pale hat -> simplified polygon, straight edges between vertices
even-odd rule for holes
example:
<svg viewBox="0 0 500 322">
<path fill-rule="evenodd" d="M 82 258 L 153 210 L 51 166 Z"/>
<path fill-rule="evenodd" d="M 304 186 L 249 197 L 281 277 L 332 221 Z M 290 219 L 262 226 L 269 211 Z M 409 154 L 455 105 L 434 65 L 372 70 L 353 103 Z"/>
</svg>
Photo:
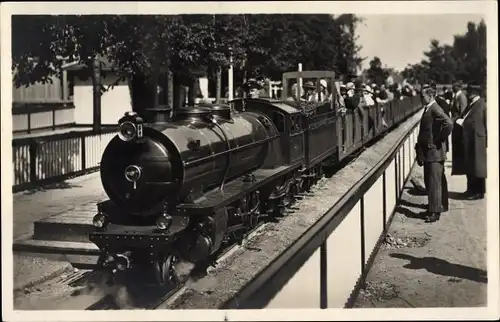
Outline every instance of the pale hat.
<svg viewBox="0 0 500 322">
<path fill-rule="evenodd" d="M 327 84 L 326 80 L 322 79 L 320 81 L 320 85 L 325 88 L 327 88 Z"/>
</svg>

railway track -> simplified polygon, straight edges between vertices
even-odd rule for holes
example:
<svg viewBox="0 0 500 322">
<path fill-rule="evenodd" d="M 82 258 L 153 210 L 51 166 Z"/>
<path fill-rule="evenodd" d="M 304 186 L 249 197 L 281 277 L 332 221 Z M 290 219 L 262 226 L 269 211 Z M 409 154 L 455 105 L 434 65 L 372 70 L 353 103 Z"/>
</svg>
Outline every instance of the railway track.
<svg viewBox="0 0 500 322">
<path fill-rule="evenodd" d="M 125 304 L 125 308 L 138 309 L 145 309 L 150 310 L 158 308 L 159 306 L 176 298 L 184 292 L 187 280 L 171 286 L 163 287 L 143 285 L 140 284 L 127 287 L 127 294 L 132 294 L 132 300 Z M 231 243 L 221 251 L 217 257 L 216 262 L 222 261 L 230 256 L 237 250 L 243 247 L 245 242 L 258 234 L 268 224 L 264 221 L 259 223 L 256 227 L 249 231 L 241 243 Z M 107 294 L 89 306 L 84 310 L 115 310 L 124 309 L 123 304 L 117 298 L 116 294 Z M 105 272 L 95 271 L 81 273 L 67 283 L 73 287 L 89 287 L 90 284 L 104 277 Z"/>
</svg>

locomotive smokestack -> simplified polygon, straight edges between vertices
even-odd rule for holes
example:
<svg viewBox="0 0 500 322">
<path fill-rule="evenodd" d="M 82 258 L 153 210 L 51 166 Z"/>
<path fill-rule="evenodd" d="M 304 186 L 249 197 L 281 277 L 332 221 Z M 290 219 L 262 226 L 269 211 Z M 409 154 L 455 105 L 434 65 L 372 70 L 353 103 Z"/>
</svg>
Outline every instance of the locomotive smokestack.
<svg viewBox="0 0 500 322">
<path fill-rule="evenodd" d="M 150 123 L 165 123 L 170 121 L 170 118 L 171 108 L 167 106 L 161 106 L 157 107 L 145 108 L 142 114 L 145 121 L 145 122 Z"/>
</svg>

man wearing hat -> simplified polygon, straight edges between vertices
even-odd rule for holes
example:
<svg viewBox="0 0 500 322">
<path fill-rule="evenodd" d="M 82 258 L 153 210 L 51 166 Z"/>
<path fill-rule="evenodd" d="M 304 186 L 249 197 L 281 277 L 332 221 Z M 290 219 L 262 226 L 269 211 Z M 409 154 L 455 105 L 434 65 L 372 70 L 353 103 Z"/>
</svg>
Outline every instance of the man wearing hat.
<svg viewBox="0 0 500 322">
<path fill-rule="evenodd" d="M 444 112 L 440 106 L 435 102 L 436 91 L 434 86 L 430 84 L 422 85 L 421 98 L 425 108 L 421 119 L 419 133 L 416 146 L 417 158 L 418 165 L 424 167 L 424 180 L 428 197 L 428 209 L 425 213 L 425 221 L 429 223 L 440 220 L 440 213 L 448 211 L 448 191 L 447 182 L 444 170 L 444 163 L 446 159 L 446 150 L 445 143 L 452 130 L 453 124 L 451 120 Z"/>
<path fill-rule="evenodd" d="M 260 96 L 260 90 L 262 89 L 262 85 L 254 78 L 250 78 L 243 86 L 244 89 L 247 93 L 247 97 L 250 98 L 259 98 Z"/>
<path fill-rule="evenodd" d="M 484 100 L 481 96 L 481 87 L 471 83 L 467 88 L 467 93 L 469 104 L 456 121 L 455 126 L 461 127 L 463 136 L 463 144 L 465 173 L 467 177 L 467 184 L 466 199 L 471 200 L 483 199 L 486 190 L 485 182 L 487 171 L 487 158 L 486 154 L 487 140 L 486 109 L 486 105 Z"/>
<path fill-rule="evenodd" d="M 360 102 L 360 97 L 356 91 L 355 90 L 355 86 L 353 82 L 348 82 L 346 85 L 346 96 L 344 100 L 346 105 L 347 110 L 348 109 L 353 110 L 357 108 Z"/>
<path fill-rule="evenodd" d="M 304 83 L 303 88 L 305 93 L 303 98 L 307 101 L 314 101 L 315 98 L 314 91 L 316 88 L 312 82 L 310 81 L 308 81 Z"/>
</svg>

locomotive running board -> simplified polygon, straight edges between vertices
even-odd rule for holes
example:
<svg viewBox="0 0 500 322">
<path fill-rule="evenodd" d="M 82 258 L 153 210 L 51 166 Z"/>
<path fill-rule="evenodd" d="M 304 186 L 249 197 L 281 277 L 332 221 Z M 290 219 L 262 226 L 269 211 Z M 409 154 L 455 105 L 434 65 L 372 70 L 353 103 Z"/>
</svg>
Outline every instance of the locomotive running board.
<svg viewBox="0 0 500 322">
<path fill-rule="evenodd" d="M 297 167 L 289 166 L 281 166 L 274 169 L 260 169 L 254 172 L 253 173 L 255 179 L 249 182 L 239 179 L 234 180 L 226 184 L 222 191 L 218 188 L 210 191 L 201 198 L 197 199 L 192 203 L 180 204 L 177 208 L 180 214 L 186 213 L 199 215 L 212 213 L 221 208 L 237 200 L 242 196 L 254 191 L 286 173 L 292 171 Z"/>
</svg>

